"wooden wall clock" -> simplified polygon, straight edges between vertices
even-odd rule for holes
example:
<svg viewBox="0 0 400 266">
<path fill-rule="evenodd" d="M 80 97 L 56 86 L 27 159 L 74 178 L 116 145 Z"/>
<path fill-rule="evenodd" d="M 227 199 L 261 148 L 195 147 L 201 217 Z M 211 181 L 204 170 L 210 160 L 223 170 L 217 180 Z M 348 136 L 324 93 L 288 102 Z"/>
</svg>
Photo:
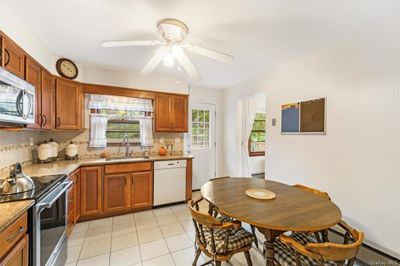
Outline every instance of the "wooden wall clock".
<svg viewBox="0 0 400 266">
<path fill-rule="evenodd" d="M 78 69 L 75 63 L 72 61 L 68 59 L 64 58 L 61 58 L 57 60 L 56 65 L 56 69 L 59 75 L 65 78 L 73 80 L 74 79 L 78 76 Z"/>
</svg>

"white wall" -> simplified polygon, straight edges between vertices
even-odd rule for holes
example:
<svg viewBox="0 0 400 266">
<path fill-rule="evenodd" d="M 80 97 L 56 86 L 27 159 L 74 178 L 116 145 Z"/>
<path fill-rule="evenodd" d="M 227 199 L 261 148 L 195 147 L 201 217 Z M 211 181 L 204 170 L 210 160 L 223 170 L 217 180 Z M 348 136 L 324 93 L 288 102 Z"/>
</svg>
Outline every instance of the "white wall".
<svg viewBox="0 0 400 266">
<path fill-rule="evenodd" d="M 52 61 L 51 54 L 43 45 L 23 22 L 15 12 L 4 0 L 0 0 L 0 30 L 4 32 L 8 36 L 45 67 L 50 70 L 52 69 Z"/>
<path fill-rule="evenodd" d="M 328 191 L 334 202 L 342 209 L 343 218 L 355 227 L 365 231 L 366 243 L 398 257 L 400 256 L 400 205 L 399 144 L 399 38 L 398 8 L 382 5 L 387 16 L 373 21 L 358 32 L 350 36 L 346 36 L 331 45 L 313 51 L 225 91 L 225 148 L 227 171 L 231 173 L 236 172 L 234 149 L 231 145 L 234 141 L 234 117 L 235 101 L 240 95 L 266 92 L 267 133 L 266 178 L 290 184 L 300 183 Z M 281 104 L 313 99 L 327 96 L 327 135 L 280 135 Z M 271 118 L 277 118 L 277 127 L 271 126 Z"/>
<path fill-rule="evenodd" d="M 216 118 L 216 160 L 216 168 L 217 176 L 222 176 L 226 175 L 226 171 L 224 161 L 224 153 L 223 148 L 224 140 L 223 142 L 224 134 L 224 128 L 223 124 L 224 118 L 224 91 L 219 89 L 213 89 L 195 86 L 191 86 L 189 93 L 189 101 L 192 102 L 206 103 L 211 104 L 215 104 L 217 113 Z"/>
</svg>

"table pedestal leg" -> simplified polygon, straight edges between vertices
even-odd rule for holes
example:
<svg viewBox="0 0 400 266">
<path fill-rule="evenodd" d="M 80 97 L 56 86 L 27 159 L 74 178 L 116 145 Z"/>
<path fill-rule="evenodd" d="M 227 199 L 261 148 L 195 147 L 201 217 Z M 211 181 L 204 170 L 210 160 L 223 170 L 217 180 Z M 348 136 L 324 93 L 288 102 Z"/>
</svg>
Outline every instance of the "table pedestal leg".
<svg viewBox="0 0 400 266">
<path fill-rule="evenodd" d="M 279 231 L 268 229 L 259 228 L 259 231 L 264 234 L 266 241 L 264 242 L 265 252 L 266 266 L 273 266 L 275 265 L 274 260 L 274 242 L 276 238 L 277 237 L 284 232 L 280 231 Z"/>
</svg>

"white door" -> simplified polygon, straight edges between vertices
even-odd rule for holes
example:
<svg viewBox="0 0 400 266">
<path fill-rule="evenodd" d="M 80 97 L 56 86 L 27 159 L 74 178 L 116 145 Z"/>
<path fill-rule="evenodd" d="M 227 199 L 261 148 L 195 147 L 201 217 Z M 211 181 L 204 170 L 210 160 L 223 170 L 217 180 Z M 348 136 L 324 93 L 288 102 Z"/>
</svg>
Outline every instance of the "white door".
<svg viewBox="0 0 400 266">
<path fill-rule="evenodd" d="M 189 132 L 187 142 L 188 149 L 192 154 L 195 157 L 193 161 L 193 189 L 198 189 L 210 179 L 216 176 L 216 137 L 215 139 L 216 131 L 216 118 L 215 105 L 202 103 L 191 102 L 189 110 Z"/>
</svg>

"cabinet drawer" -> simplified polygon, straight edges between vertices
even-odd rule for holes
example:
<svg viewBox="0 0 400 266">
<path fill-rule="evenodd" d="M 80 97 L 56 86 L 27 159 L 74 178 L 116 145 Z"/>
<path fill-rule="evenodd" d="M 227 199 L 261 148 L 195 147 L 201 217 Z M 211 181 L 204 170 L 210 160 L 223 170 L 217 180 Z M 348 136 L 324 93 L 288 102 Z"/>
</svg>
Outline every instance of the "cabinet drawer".
<svg viewBox="0 0 400 266">
<path fill-rule="evenodd" d="M 0 234 L 0 257 L 1 257 L 6 253 L 25 235 L 27 231 L 27 214 L 25 213 L 12 224 L 8 227 L 2 232 Z"/>
<path fill-rule="evenodd" d="M 120 173 L 135 172 L 150 171 L 152 168 L 152 163 L 150 162 L 145 162 L 143 163 L 134 163 L 124 164 L 106 165 L 105 168 L 105 173 L 108 174 Z"/>
</svg>

